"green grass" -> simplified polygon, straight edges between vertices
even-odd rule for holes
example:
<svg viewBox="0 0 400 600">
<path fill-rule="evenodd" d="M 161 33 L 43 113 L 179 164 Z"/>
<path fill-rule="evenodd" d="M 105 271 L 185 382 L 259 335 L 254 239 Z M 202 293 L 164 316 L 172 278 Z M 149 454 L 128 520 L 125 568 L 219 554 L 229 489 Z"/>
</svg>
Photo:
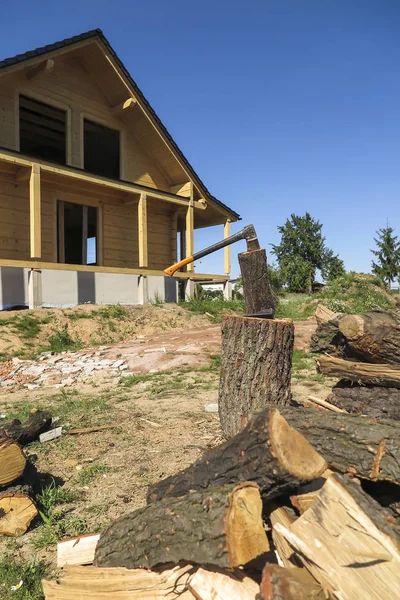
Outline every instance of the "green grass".
<svg viewBox="0 0 400 600">
<path fill-rule="evenodd" d="M 54 480 L 50 484 L 41 490 L 40 494 L 37 495 L 37 499 L 39 506 L 39 513 L 43 521 L 47 522 L 51 521 L 52 516 L 57 505 L 74 502 L 76 495 L 73 491 L 56 485 Z"/>
<path fill-rule="evenodd" d="M 81 535 L 87 532 L 88 527 L 85 519 L 71 513 L 56 512 L 52 516 L 50 521 L 44 523 L 35 530 L 35 534 L 32 540 L 33 548 L 42 549 L 54 545 L 61 539 L 65 537 L 73 537 Z"/>
<path fill-rule="evenodd" d="M 73 338 L 70 334 L 68 330 L 68 326 L 66 325 L 61 329 L 55 329 L 52 335 L 48 339 L 49 343 L 48 350 L 53 352 L 58 353 L 65 351 L 74 351 L 82 348 L 82 342 L 77 338 Z"/>
<path fill-rule="evenodd" d="M 303 370 L 307 370 L 313 367 L 314 365 L 313 355 L 304 351 L 300 349 L 294 349 L 293 354 L 292 364 L 292 368 L 293 372 L 295 372 Z"/>
<path fill-rule="evenodd" d="M 81 485 L 86 485 L 90 483 L 95 479 L 100 476 L 107 473 L 107 472 L 111 471 L 111 467 L 106 465 L 96 464 L 92 464 L 80 471 L 76 479 L 77 483 Z"/>
<path fill-rule="evenodd" d="M 203 314 L 208 313 L 212 315 L 214 323 L 219 323 L 227 312 L 236 312 L 239 314 L 243 314 L 244 310 L 244 301 L 238 299 L 229 301 L 222 299 L 214 298 L 216 299 L 201 299 L 193 297 L 188 300 L 180 303 L 182 307 L 196 314 Z"/>
<path fill-rule="evenodd" d="M 313 296 L 304 294 L 285 294 L 279 297 L 279 304 L 275 316 L 277 318 L 290 318 L 296 321 L 307 319 L 315 313 L 316 304 L 309 304 L 314 299 Z"/>
<path fill-rule="evenodd" d="M 201 367 L 197 370 L 200 372 L 212 372 L 219 373 L 221 366 L 221 355 L 210 355 L 211 363 L 210 365 Z"/>
<path fill-rule="evenodd" d="M 129 316 L 129 312 L 127 308 L 118 304 L 114 305 L 108 305 L 97 310 L 92 312 L 95 316 L 99 316 L 105 319 L 126 320 Z"/>
<path fill-rule="evenodd" d="M 1 600 L 44 600 L 41 583 L 42 578 L 47 578 L 52 576 L 52 571 L 46 562 L 34 557 L 29 561 L 14 557 L 6 553 L 0 558 L 0 596 Z M 21 588 L 12 592 L 12 586 L 18 585 L 22 579 L 23 584 Z"/>
</svg>

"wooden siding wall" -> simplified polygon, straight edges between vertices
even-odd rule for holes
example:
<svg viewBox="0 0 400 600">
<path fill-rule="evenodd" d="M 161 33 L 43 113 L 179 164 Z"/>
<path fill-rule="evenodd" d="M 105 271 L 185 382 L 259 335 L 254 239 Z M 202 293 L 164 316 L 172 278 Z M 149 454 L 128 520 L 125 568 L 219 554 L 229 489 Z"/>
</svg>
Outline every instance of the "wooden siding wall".
<svg viewBox="0 0 400 600">
<path fill-rule="evenodd" d="M 71 121 L 70 158 L 69 165 L 77 167 L 82 166 L 81 114 L 93 120 L 123 131 L 123 142 L 124 150 L 121 158 L 124 165 L 122 169 L 123 178 L 131 182 L 169 191 L 170 184 L 155 162 L 140 146 L 134 135 L 134 126 L 130 127 L 127 121 L 114 116 L 106 98 L 87 72 L 77 62 L 71 59 L 70 63 L 56 60 L 53 72 L 28 80 L 23 70 L 1 77 L 0 92 L 0 146 L 17 150 L 16 123 L 16 91 L 62 108 L 69 108 Z"/>
<path fill-rule="evenodd" d="M 125 146 L 124 175 L 128 181 L 168 191 L 171 186 L 155 161 L 143 151 L 126 121 L 114 116 L 104 95 L 83 69 L 75 62 L 66 63 L 56 60 L 54 70 L 29 81 L 22 71 L 1 78 L 0 91 L 0 146 L 17 150 L 16 122 L 17 114 L 16 91 L 60 107 L 68 106 L 71 130 L 69 165 L 80 168 L 82 155 L 81 124 L 81 112 L 87 117 L 123 131 L 123 138 Z M 102 207 L 103 237 L 103 266 L 122 267 L 138 267 L 138 230 L 137 203 L 125 204 L 126 196 L 119 192 L 107 194 L 104 189 L 96 193 L 90 193 L 82 189 L 82 184 L 74 186 L 71 179 L 67 184 L 42 181 L 42 260 L 54 263 L 57 259 L 56 199 Z M 29 182 L 17 184 L 15 180 L 15 172 L 7 172 L 7 167 L 0 165 L 0 252 L 0 258 L 26 260 L 30 259 L 29 240 Z M 171 214 L 177 208 L 153 199 L 148 199 L 148 240 L 150 269 L 162 269 L 170 264 L 173 242 L 171 238 Z"/>
</svg>

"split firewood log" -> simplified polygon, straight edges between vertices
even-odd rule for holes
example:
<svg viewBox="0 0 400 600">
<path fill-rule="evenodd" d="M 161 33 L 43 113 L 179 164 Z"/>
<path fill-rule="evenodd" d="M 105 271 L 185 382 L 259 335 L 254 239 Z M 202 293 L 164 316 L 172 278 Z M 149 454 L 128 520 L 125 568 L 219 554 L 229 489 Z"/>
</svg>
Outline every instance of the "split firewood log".
<svg viewBox="0 0 400 600">
<path fill-rule="evenodd" d="M 223 444 L 205 453 L 203 457 L 183 471 L 160 481 L 149 487 L 147 499 L 149 503 L 166 497 L 183 496 L 192 490 L 203 490 L 210 486 L 236 483 L 242 481 L 257 481 L 264 499 L 270 499 L 294 490 L 302 483 L 319 477 L 327 468 L 327 464 L 302 435 L 298 434 L 285 420 L 276 408 L 268 408 L 251 421 L 244 430 Z"/>
<path fill-rule="evenodd" d="M 15 442 L 9 439 L 4 438 L 0 440 L 0 488 L 5 487 L 20 477 L 24 471 L 26 463 L 26 459 L 22 448 Z"/>
<path fill-rule="evenodd" d="M 294 335 L 294 325 L 291 319 L 270 319 L 229 316 L 223 320 L 222 330 L 221 368 L 218 403 L 221 426 L 224 436 L 228 439 L 242 430 L 253 416 L 268 405 L 286 406 L 290 404 L 291 392 L 291 372 Z"/>
<path fill-rule="evenodd" d="M 326 596 L 323 589 L 315 580 L 306 569 L 293 567 L 289 568 L 282 567 L 278 565 L 267 563 L 263 570 L 260 591 L 261 600 L 325 600 Z"/>
<path fill-rule="evenodd" d="M 11 421 L 5 422 L 0 425 L 0 437 L 5 437 L 13 440 L 24 446 L 38 439 L 40 434 L 50 430 L 52 419 L 50 413 L 33 408 L 31 411 L 26 422 L 22 424 L 20 420 L 16 419 Z"/>
<path fill-rule="evenodd" d="M 280 409 L 282 414 L 290 425 L 305 437 L 313 447 L 326 461 L 331 468 L 342 473 L 349 473 L 374 480 L 385 480 L 400 482 L 400 421 L 385 420 L 377 421 L 368 417 L 345 414 L 340 414 L 309 407 L 289 407 Z"/>
<path fill-rule="evenodd" d="M 317 360 L 317 369 L 319 373 L 352 382 L 378 386 L 400 388 L 400 365 L 384 364 L 370 364 L 341 359 L 331 356 L 319 356 Z"/>
<path fill-rule="evenodd" d="M 229 573 L 227 572 L 212 570 L 199 567 L 188 582 L 188 588 L 193 594 L 196 600 L 256 600 L 259 594 L 260 588 L 258 584 L 252 579 L 244 575 L 244 573 L 238 570 Z"/>
<path fill-rule="evenodd" d="M 324 305 L 322 304 L 318 304 L 316 308 L 315 315 L 318 325 L 325 323 L 341 316 L 341 313 L 337 313 L 331 310 Z"/>
<path fill-rule="evenodd" d="M 45 600 L 128 600 L 179 600 L 194 600 L 194 596 L 187 588 L 188 581 L 192 570 L 191 564 L 184 567 L 177 566 L 159 573 L 143 569 L 107 568 L 102 568 L 86 566 L 73 566 L 67 565 L 60 576 L 55 580 L 43 580 L 42 584 Z"/>
<path fill-rule="evenodd" d="M 390 514 L 361 489 L 359 485 L 346 476 L 333 474 L 327 480 L 318 496 L 308 510 L 287 528 L 280 524 L 275 526 L 296 552 L 304 565 L 321 585 L 330 592 L 333 597 L 350 600 L 360 598 L 360 592 L 364 600 L 378 600 L 400 597 L 400 536 L 396 528 L 390 525 L 393 521 Z"/>
<path fill-rule="evenodd" d="M 182 498 L 172 500 L 168 498 L 122 516 L 100 535 L 95 554 L 94 564 L 101 567 L 151 568 L 157 565 L 173 562 L 178 563 L 183 560 L 200 564 L 211 564 L 226 568 L 231 568 L 246 564 L 267 552 L 269 545 L 262 519 L 262 503 L 257 484 L 252 483 L 210 488 L 204 491 L 189 494 Z"/>
<path fill-rule="evenodd" d="M 351 356 L 370 363 L 377 363 L 400 364 L 400 310 L 395 309 L 388 311 L 373 311 L 358 315 L 346 315 L 340 318 L 338 325 L 340 332 L 346 340 L 346 356 Z"/>
<path fill-rule="evenodd" d="M 34 465 L 27 461 L 23 474 L 8 487 L 0 489 L 0 535 L 4 535 L 12 537 L 18 537 L 26 532 L 34 518 L 39 514 L 35 502 L 35 487 L 37 483 L 37 471 Z"/>
<path fill-rule="evenodd" d="M 286 529 L 294 522 L 297 517 L 292 508 L 281 506 L 274 506 L 273 503 L 266 503 L 266 512 L 269 513 L 269 518 L 272 528 L 272 539 L 275 550 L 282 565 L 289 568 L 296 567 L 302 567 L 302 563 L 292 548 L 283 535 L 279 533 L 275 526 L 278 523 L 282 524 Z"/>
<path fill-rule="evenodd" d="M 377 386 L 347 385 L 336 385 L 327 399 L 333 405 L 350 413 L 364 415 L 377 419 L 385 419 L 400 420 L 400 390 L 393 388 L 385 388 Z"/>
</svg>

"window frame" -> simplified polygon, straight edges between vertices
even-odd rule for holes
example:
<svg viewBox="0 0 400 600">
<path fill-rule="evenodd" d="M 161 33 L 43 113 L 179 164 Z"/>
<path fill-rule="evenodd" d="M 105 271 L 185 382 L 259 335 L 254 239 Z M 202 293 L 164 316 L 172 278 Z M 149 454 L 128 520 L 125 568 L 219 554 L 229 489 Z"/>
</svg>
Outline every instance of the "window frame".
<svg viewBox="0 0 400 600">
<path fill-rule="evenodd" d="M 126 159 L 127 155 L 126 150 L 126 141 L 127 135 L 126 130 L 127 129 L 113 119 L 106 119 L 93 114 L 83 110 L 80 114 L 80 168 L 86 172 L 84 165 L 84 121 L 87 120 L 99 125 L 119 132 L 119 154 L 120 152 L 119 160 L 120 166 L 119 171 L 119 181 L 125 181 L 127 172 L 126 165 Z M 108 177 L 97 175 L 97 177 L 103 177 L 106 179 L 111 179 Z"/>
<path fill-rule="evenodd" d="M 35 93 L 30 89 L 22 88 L 16 89 L 15 98 L 15 147 L 17 152 L 20 152 L 20 95 L 46 105 L 66 112 L 66 142 L 65 155 L 66 157 L 65 166 L 72 166 L 72 108 L 67 104 L 54 100 L 50 97 Z M 42 159 L 35 159 L 40 162 Z M 45 160 L 43 159 L 43 162 L 50 162 Z"/>
</svg>

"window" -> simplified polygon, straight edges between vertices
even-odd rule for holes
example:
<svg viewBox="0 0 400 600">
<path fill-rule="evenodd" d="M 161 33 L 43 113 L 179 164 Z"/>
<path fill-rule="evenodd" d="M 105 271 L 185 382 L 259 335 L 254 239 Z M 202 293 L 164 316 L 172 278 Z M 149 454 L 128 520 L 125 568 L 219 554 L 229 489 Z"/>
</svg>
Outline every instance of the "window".
<svg viewBox="0 0 400 600">
<path fill-rule="evenodd" d="M 114 179 L 120 179 L 120 132 L 85 119 L 84 122 L 84 169 L 92 173 Z"/>
<path fill-rule="evenodd" d="M 69 264 L 97 265 L 97 235 L 98 209 L 94 207 L 90 207 L 78 204 L 58 201 L 57 208 L 58 248 L 58 262 Z"/>
<path fill-rule="evenodd" d="M 20 149 L 21 153 L 60 164 L 66 164 L 66 128 L 67 118 L 66 111 L 61 110 L 54 107 L 21 95 L 19 101 Z"/>
</svg>

